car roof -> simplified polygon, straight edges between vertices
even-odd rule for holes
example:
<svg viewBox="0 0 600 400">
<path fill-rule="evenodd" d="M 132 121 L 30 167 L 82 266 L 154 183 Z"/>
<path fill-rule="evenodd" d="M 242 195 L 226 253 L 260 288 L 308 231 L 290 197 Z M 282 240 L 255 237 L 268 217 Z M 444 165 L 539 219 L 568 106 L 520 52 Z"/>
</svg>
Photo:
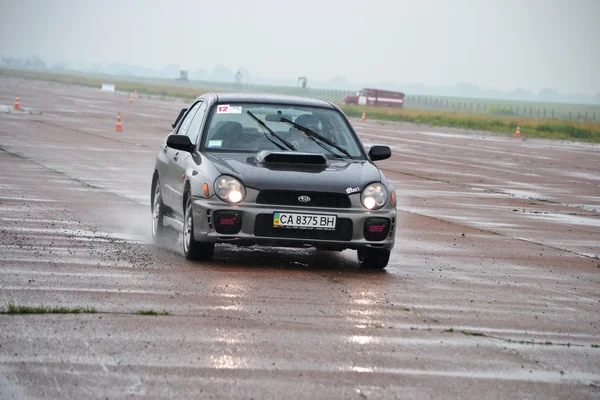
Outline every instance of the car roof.
<svg viewBox="0 0 600 400">
<path fill-rule="evenodd" d="M 335 109 L 335 107 L 329 101 L 314 98 L 295 96 L 272 94 L 260 94 L 238 93 L 212 93 L 215 97 L 215 101 L 218 103 L 234 103 L 238 102 L 251 103 L 268 103 L 307 106 Z"/>
</svg>

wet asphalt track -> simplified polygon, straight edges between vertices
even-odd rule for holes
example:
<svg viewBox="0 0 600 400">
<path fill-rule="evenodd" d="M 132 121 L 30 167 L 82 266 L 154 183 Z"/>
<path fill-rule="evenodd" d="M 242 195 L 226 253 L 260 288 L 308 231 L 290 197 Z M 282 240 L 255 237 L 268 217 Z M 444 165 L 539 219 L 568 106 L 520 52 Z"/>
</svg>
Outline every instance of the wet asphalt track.
<svg viewBox="0 0 600 400">
<path fill-rule="evenodd" d="M 149 245 L 149 188 L 155 154 L 183 100 L 138 98 L 129 106 L 126 94 L 106 94 L 94 89 L 31 81 L 18 81 L 23 112 L 9 112 L 14 100 L 16 80 L 1 78 L 0 85 L 0 307 L 6 311 L 8 304 L 95 307 L 99 314 L 63 315 L 0 315 L 0 398 L 116 398 L 138 396 L 173 398 L 488 398 L 600 398 L 600 146 L 500 137 L 480 133 L 371 122 L 353 122 L 365 144 L 379 143 L 392 145 L 394 157 L 379 164 L 397 186 L 399 219 L 396 247 L 386 272 L 359 272 L 353 252 L 333 253 L 265 248 L 218 248 L 214 262 L 203 264 L 184 261 L 178 247 L 163 249 Z M 133 316 L 138 309 L 167 310 L 168 316 Z M 113 133 L 117 110 L 123 112 L 124 133 Z"/>
</svg>

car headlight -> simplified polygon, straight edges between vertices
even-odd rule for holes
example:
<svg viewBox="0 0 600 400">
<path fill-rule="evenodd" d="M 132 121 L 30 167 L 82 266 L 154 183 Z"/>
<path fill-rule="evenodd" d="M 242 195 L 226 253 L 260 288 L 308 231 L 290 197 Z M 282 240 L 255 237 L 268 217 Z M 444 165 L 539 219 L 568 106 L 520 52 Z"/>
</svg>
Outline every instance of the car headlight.
<svg viewBox="0 0 600 400">
<path fill-rule="evenodd" d="M 215 182 L 214 186 L 215 188 L 215 192 L 220 199 L 228 203 L 235 204 L 240 203 L 245 197 L 246 192 L 244 185 L 240 181 L 235 178 L 228 176 L 223 175 L 218 178 Z"/>
<path fill-rule="evenodd" d="M 381 183 L 374 183 L 365 187 L 361 195 L 361 202 L 364 207 L 369 210 L 376 210 L 382 208 L 386 204 L 388 197 L 387 188 Z"/>
</svg>

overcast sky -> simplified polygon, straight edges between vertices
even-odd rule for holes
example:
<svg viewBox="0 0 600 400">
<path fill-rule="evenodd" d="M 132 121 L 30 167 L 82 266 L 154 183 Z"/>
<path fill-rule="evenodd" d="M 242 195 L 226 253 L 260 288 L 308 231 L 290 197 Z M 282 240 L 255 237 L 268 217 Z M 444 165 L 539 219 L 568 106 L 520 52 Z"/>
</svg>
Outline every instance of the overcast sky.
<svg viewBox="0 0 600 400">
<path fill-rule="evenodd" d="M 564 92 L 600 93 L 600 0 L 300 0 L 157 1 L 153 0 L 0 0 L 0 54 L 25 57 L 36 54 L 43 58 L 75 60 L 91 63 L 107 63 L 120 62 L 158 68 L 175 63 L 190 71 L 222 64 L 234 71 L 243 66 L 254 76 L 285 78 L 307 75 L 310 79 L 325 81 L 338 74 L 351 82 L 382 81 L 448 86 L 467 81 L 482 87 L 510 90 L 518 87 L 535 92 L 547 86 Z"/>
</svg>

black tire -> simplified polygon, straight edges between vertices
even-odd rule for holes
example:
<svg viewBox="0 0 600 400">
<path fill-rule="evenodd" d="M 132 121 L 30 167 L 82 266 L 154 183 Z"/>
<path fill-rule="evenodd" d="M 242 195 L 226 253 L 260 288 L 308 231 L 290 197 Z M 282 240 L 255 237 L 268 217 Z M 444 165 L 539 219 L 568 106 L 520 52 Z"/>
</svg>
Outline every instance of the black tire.
<svg viewBox="0 0 600 400">
<path fill-rule="evenodd" d="M 199 242 L 194 239 L 194 226 L 191 196 L 186 192 L 185 198 L 184 219 L 183 242 L 183 249 L 185 258 L 189 260 L 202 261 L 209 261 L 213 258 L 215 243 L 205 243 Z"/>
<path fill-rule="evenodd" d="M 152 237 L 155 244 L 169 245 L 176 243 L 179 235 L 176 231 L 168 227 L 163 225 L 163 218 L 166 212 L 166 208 L 162 201 L 162 198 L 159 179 L 157 179 L 153 188 L 154 196 L 153 194 L 152 217 Z"/>
<path fill-rule="evenodd" d="M 390 250 L 384 249 L 366 248 L 362 248 L 357 250 L 358 261 L 361 268 L 368 269 L 378 270 L 386 268 L 388 264 L 390 256 Z"/>
</svg>

